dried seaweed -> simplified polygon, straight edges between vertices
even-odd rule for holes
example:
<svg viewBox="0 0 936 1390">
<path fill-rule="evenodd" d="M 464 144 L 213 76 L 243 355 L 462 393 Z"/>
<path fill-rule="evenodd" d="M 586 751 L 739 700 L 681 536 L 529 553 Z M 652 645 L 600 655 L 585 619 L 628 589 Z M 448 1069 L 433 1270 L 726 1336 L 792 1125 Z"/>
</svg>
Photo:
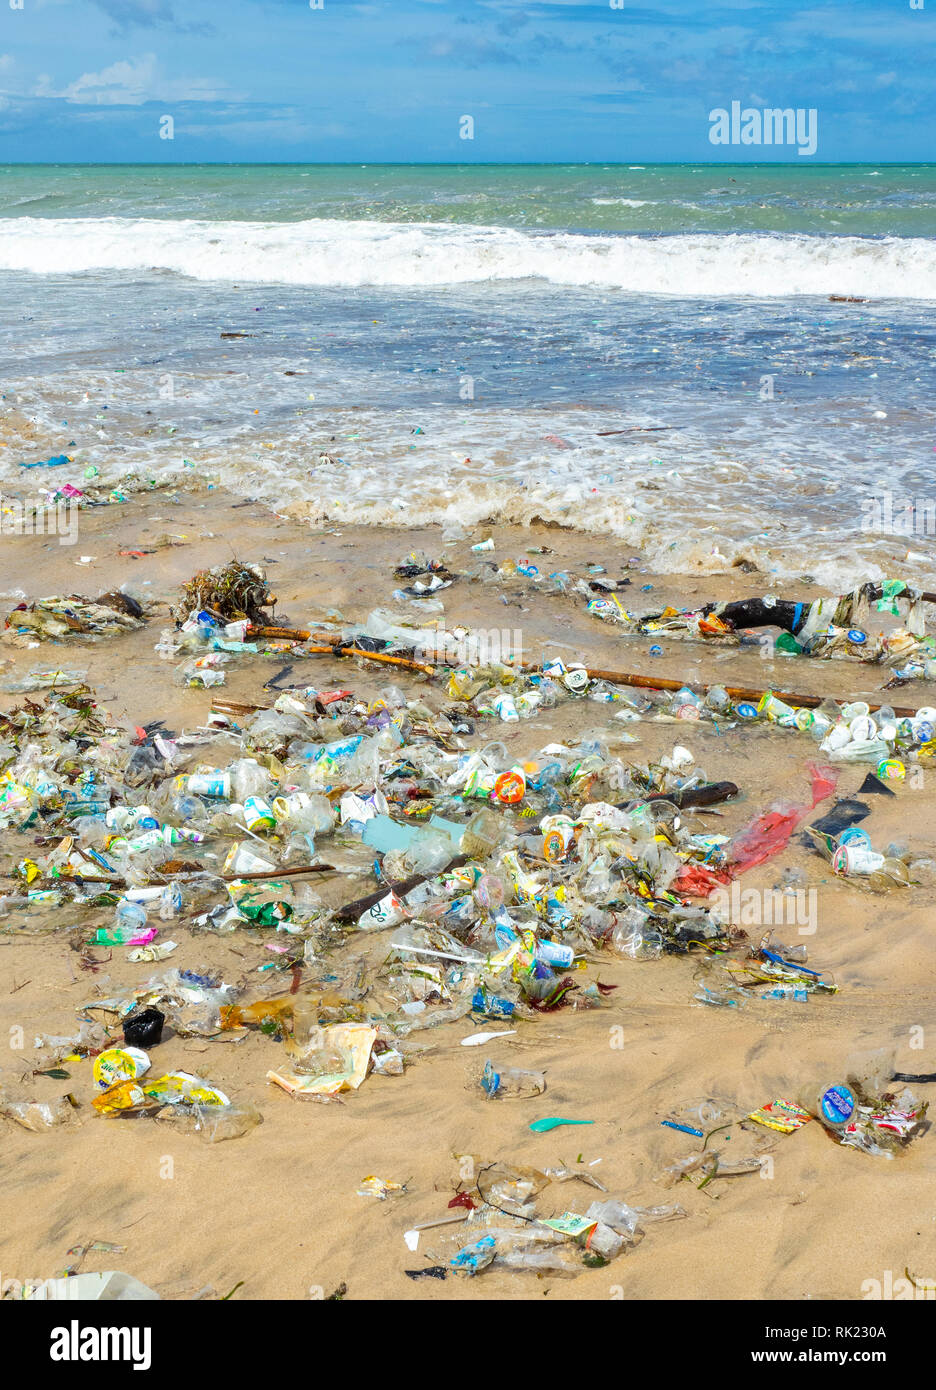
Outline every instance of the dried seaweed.
<svg viewBox="0 0 936 1390">
<path fill-rule="evenodd" d="M 262 625 L 270 623 L 272 615 L 264 610 L 273 608 L 275 598 L 270 592 L 263 570 L 258 566 L 233 560 L 226 564 L 198 572 L 181 587 L 179 602 L 172 613 L 178 625 L 184 622 L 190 613 L 205 610 L 222 621 L 231 622 L 246 618 L 251 622 Z"/>
</svg>

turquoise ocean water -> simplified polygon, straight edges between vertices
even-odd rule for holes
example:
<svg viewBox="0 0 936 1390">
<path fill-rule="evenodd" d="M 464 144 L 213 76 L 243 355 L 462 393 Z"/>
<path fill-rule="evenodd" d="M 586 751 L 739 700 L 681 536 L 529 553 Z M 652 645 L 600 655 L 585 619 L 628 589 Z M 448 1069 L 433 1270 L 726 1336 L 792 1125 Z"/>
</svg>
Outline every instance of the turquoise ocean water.
<svg viewBox="0 0 936 1390">
<path fill-rule="evenodd" d="M 198 469 L 236 489 L 310 516 L 403 524 L 427 518 L 470 526 L 490 514 L 521 521 L 538 515 L 623 537 L 667 569 L 718 569 L 745 555 L 776 574 L 811 572 L 832 583 L 894 567 L 921 568 L 932 538 L 907 541 L 861 531 L 869 495 L 921 498 L 933 491 L 936 322 L 936 166 L 807 166 L 790 165 L 370 166 L 0 166 L 0 405 L 27 415 L 60 447 L 112 474 Z M 0 457 L 0 478 L 21 477 L 19 458 Z"/>
</svg>

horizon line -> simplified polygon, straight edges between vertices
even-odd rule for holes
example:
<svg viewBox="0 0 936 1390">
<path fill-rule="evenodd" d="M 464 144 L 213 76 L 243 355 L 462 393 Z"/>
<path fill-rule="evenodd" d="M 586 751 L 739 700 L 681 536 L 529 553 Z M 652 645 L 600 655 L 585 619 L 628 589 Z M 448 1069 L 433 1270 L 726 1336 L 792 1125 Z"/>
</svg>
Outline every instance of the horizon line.
<svg viewBox="0 0 936 1390">
<path fill-rule="evenodd" d="M 635 156 L 628 160 L 593 159 L 578 161 L 514 160 L 485 161 L 475 160 L 368 160 L 364 159 L 326 160 L 118 160 L 112 161 L 0 160 L 0 168 L 122 168 L 135 167 L 158 168 L 216 168 L 249 167 L 266 168 L 289 167 L 318 168 L 579 168 L 597 167 L 628 168 L 640 160 Z M 793 159 L 759 160 L 718 160 L 690 159 L 672 160 L 646 159 L 643 167 L 685 167 L 693 165 L 705 168 L 856 168 L 870 166 L 892 168 L 936 168 L 936 161 L 867 159 L 834 161 L 811 161 L 807 164 Z"/>
</svg>

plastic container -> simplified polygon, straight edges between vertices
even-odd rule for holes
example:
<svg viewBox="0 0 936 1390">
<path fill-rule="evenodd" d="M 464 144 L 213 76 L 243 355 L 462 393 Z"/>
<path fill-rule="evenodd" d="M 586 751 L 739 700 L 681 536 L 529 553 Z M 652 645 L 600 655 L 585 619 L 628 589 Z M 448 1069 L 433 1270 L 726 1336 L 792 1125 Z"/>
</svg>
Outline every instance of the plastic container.
<svg viewBox="0 0 936 1390">
<path fill-rule="evenodd" d="M 507 692 L 498 692 L 491 701 L 492 707 L 504 722 L 515 722 L 520 718 L 512 695 Z"/>
<path fill-rule="evenodd" d="M 854 1116 L 858 1101 L 853 1091 L 844 1081 L 830 1080 L 819 1084 L 811 1084 L 801 1089 L 797 1097 L 799 1105 L 831 1131 L 841 1133 Z"/>
<path fill-rule="evenodd" d="M 213 771 L 215 772 L 190 774 L 185 780 L 186 790 L 193 795 L 219 799 L 230 800 L 232 791 L 230 771 Z"/>
<path fill-rule="evenodd" d="M 537 1072 L 508 1067 L 495 1067 L 489 1059 L 485 1064 L 480 1080 L 480 1085 L 489 1098 L 517 1098 L 530 1097 L 542 1093 L 546 1087 L 544 1072 Z"/>
<path fill-rule="evenodd" d="M 145 1049 L 159 1044 L 162 1039 L 163 1027 L 165 1023 L 165 1014 L 155 1008 L 147 1008 L 125 1019 L 123 1023 L 123 1032 L 125 1043 L 134 1047 Z"/>
<path fill-rule="evenodd" d="M 224 875 L 234 875 L 274 871 L 275 866 L 273 863 L 256 855 L 250 847 L 242 843 L 234 843 L 224 861 L 223 870 Z"/>
<path fill-rule="evenodd" d="M 461 852 L 470 858 L 486 859 L 494 853 L 502 841 L 504 834 L 504 826 L 500 817 L 491 812 L 483 810 L 476 813 L 466 828 L 461 841 Z"/>
<path fill-rule="evenodd" d="M 872 850 L 869 844 L 859 843 L 841 844 L 832 857 L 832 868 L 835 873 L 844 876 L 868 876 L 883 868 L 885 861 L 885 856 Z"/>
<path fill-rule="evenodd" d="M 255 833 L 276 829 L 276 817 L 272 808 L 264 798 L 254 795 L 248 795 L 243 803 L 244 821 L 247 829 Z"/>
</svg>

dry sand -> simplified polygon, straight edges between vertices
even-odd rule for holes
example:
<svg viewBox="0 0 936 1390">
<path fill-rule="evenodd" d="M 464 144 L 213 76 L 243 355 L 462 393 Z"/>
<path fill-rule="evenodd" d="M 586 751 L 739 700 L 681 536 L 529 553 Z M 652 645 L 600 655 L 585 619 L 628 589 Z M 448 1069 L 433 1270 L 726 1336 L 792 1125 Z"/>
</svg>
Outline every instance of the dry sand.
<svg viewBox="0 0 936 1390">
<path fill-rule="evenodd" d="M 426 1050 L 402 1077 L 373 1077 L 340 1104 L 295 1102 L 264 1080 L 283 1051 L 258 1031 L 233 1044 L 167 1036 L 158 1064 L 195 1071 L 263 1111 L 264 1123 L 240 1140 L 211 1147 L 145 1120 L 109 1122 L 90 1113 L 90 1063 L 74 1064 L 70 1082 L 34 1078 L 37 1100 L 73 1091 L 86 1118 L 74 1127 L 37 1135 L 0 1120 L 0 1271 L 4 1280 L 49 1277 L 64 1268 L 68 1248 L 93 1238 L 126 1245 L 126 1254 L 88 1256 L 82 1269 L 122 1268 L 169 1298 L 188 1298 L 208 1284 L 221 1295 L 243 1280 L 236 1298 L 301 1299 L 326 1295 L 344 1282 L 349 1299 L 861 1298 L 863 1281 L 909 1269 L 921 1279 L 936 1280 L 935 1149 L 928 1133 L 892 1162 L 837 1146 L 815 1122 L 775 1143 L 772 1176 L 749 1175 L 666 1191 L 653 1179 L 692 1148 L 693 1139 L 659 1126 L 673 1106 L 708 1094 L 753 1108 L 813 1077 L 833 1077 L 851 1049 L 895 1043 L 901 1070 L 928 1071 L 936 1061 L 936 1030 L 929 970 L 933 909 L 922 887 L 877 897 L 838 879 L 794 838 L 784 853 L 744 877 L 744 886 L 771 887 L 788 865 L 804 869 L 818 892 L 817 932 L 807 940 L 811 964 L 835 975 L 838 994 L 721 1010 L 692 1004 L 701 962 L 688 956 L 639 963 L 607 956 L 591 964 L 586 976 L 617 986 L 607 1009 L 546 1014 L 495 1046 L 497 1062 L 545 1070 L 549 1088 L 540 1101 L 492 1102 L 471 1082 L 486 1052 L 458 1045 L 476 1027 L 469 1019 L 417 1035 Z M 143 594 L 168 598 L 195 569 L 232 557 L 266 562 L 282 615 L 303 624 L 333 605 L 353 619 L 390 600 L 393 567 L 412 546 L 441 554 L 439 531 L 307 530 L 219 493 L 155 493 L 81 515 L 78 545 L 61 547 L 54 537 L 4 537 L 0 546 L 0 591 L 99 593 L 130 579 Z M 403 1245 L 403 1229 L 445 1211 L 464 1154 L 542 1167 L 580 1162 L 632 1205 L 680 1200 L 689 1218 L 650 1227 L 644 1243 L 609 1266 L 565 1278 L 488 1271 L 479 1278 L 411 1281 L 403 1271 L 424 1266 L 435 1244 L 427 1235 L 414 1255 Z M 446 622 L 522 629 L 525 655 L 536 656 L 544 640 L 565 642 L 593 666 L 874 699 L 882 673 L 841 661 L 822 663 L 664 640 L 665 657 L 650 660 L 647 639 L 630 639 L 585 615 L 581 599 L 527 595 L 526 587 L 458 583 L 443 594 Z M 9 934 L 13 916 L 0 923 L 0 1036 L 73 1033 L 80 1003 L 146 978 L 156 967 L 129 964 L 120 948 L 97 977 L 82 971 L 64 933 Z M 745 797 L 705 826 L 732 832 L 776 798 L 803 799 L 814 746 L 806 736 L 756 727 L 722 732 L 650 722 L 634 726 L 641 741 L 624 752 L 642 763 L 686 742 L 711 778 L 736 780 Z M 204 723 L 211 693 L 177 687 L 153 649 L 162 619 L 114 641 L 5 652 L 17 672 L 48 665 L 87 667 L 103 708 L 129 727 L 160 718 L 177 731 Z M 170 933 L 181 945 L 169 964 L 195 969 L 206 963 L 254 989 L 264 933 L 194 936 L 183 921 Z M 877 846 L 902 837 L 919 850 L 934 849 L 933 783 L 902 786 L 893 800 L 875 796 L 866 826 Z M 615 728 L 601 705 L 570 702 L 515 726 L 480 724 L 474 745 L 499 737 L 522 754 L 587 727 Z M 527 545 L 548 544 L 555 568 L 601 561 L 615 574 L 629 554 L 619 543 L 552 529 L 510 532 L 494 527 L 498 558 L 519 557 Z M 764 592 L 763 575 L 682 580 L 633 571 L 634 590 L 653 582 L 652 596 L 689 603 Z M 298 664 L 294 678 L 374 695 L 387 678 L 326 656 Z M 257 656 L 230 664 L 225 695 L 255 701 L 277 664 Z M 547 1189 L 539 1207 L 584 1209 L 598 1193 L 576 1181 Z M 405 1195 L 382 1203 L 355 1194 L 369 1173 L 407 1183 Z M 546 1113 L 595 1120 L 592 1126 L 532 1135 L 529 1120 Z M 118 550 L 149 546 L 163 532 L 184 536 L 184 543 L 135 561 Z M 29 1049 L 0 1056 L 0 1085 L 34 1065 Z M 454 570 L 469 568 L 472 536 L 444 552 Z M 837 791 L 852 794 L 868 769 L 845 767 Z M 935 703 L 933 690 L 921 685 L 899 693 L 906 704 Z M 370 877 L 344 880 L 347 899 L 372 890 Z M 396 678 L 410 694 L 434 688 L 410 676 Z M 18 837 L 4 836 L 9 857 L 22 849 Z"/>
</svg>

